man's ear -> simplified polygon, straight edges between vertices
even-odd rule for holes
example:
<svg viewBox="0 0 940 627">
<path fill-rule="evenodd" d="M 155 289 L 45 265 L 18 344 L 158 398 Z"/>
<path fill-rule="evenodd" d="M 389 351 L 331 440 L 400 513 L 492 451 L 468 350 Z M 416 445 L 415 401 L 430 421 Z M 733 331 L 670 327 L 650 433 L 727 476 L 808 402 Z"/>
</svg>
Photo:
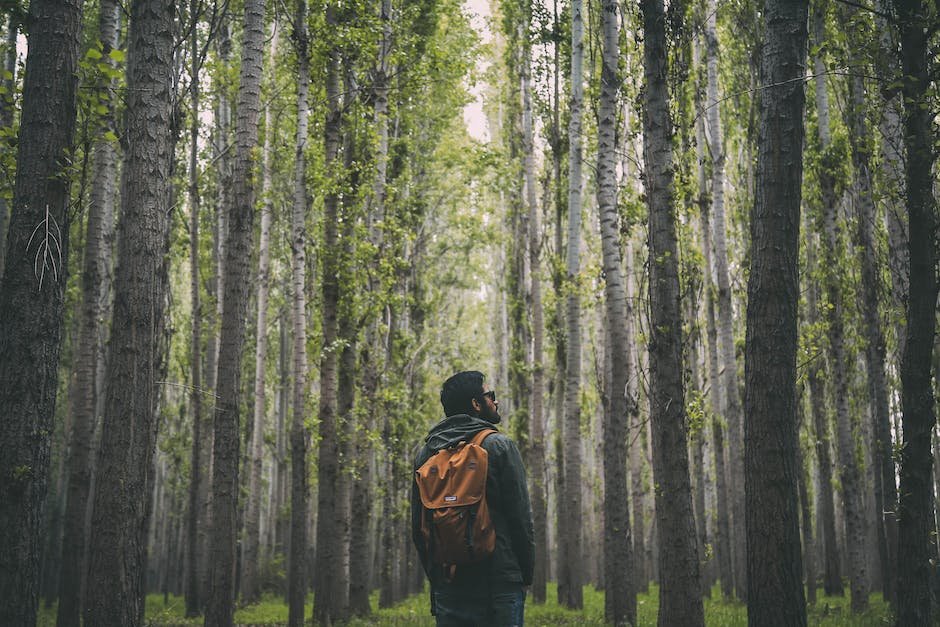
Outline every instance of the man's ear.
<svg viewBox="0 0 940 627">
<path fill-rule="evenodd" d="M 482 407 L 479 402 L 476 398 L 472 398 L 474 399 L 471 399 L 471 405 L 477 413 L 478 412 L 482 409 Z"/>
</svg>

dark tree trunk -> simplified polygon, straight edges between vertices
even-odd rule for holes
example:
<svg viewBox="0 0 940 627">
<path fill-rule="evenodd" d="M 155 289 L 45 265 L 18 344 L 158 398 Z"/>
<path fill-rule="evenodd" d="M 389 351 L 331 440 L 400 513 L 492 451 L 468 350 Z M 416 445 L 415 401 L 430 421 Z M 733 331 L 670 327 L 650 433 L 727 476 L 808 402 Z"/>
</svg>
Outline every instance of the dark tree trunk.
<svg viewBox="0 0 940 627">
<path fill-rule="evenodd" d="M 607 357 L 610 367 L 606 386 L 608 399 L 603 427 L 604 519 L 603 571 L 606 620 L 618 625 L 636 624 L 636 599 L 632 578 L 633 573 L 627 478 L 628 422 L 632 412 L 628 405 L 633 399 L 627 395 L 628 351 L 626 292 L 623 278 L 620 242 L 620 225 L 617 202 L 616 150 L 618 146 L 617 119 L 620 78 L 618 73 L 619 39 L 617 4 L 615 0 L 605 0 L 603 7 L 603 58 L 600 99 L 598 110 L 597 200 L 603 251 L 603 267 L 605 282 L 606 325 L 609 335 Z"/>
<path fill-rule="evenodd" d="M 57 626 L 79 626 L 81 617 L 81 605 L 86 573 L 87 522 L 90 504 L 95 445 L 94 440 L 98 391 L 103 383 L 99 378 L 99 363 L 103 356 L 104 326 L 100 321 L 109 314 L 111 249 L 117 158 L 115 143 L 103 136 L 106 131 L 115 132 L 114 103 L 109 97 L 106 106 L 107 111 L 102 117 L 93 150 L 94 178 L 89 202 L 83 265 L 81 318 L 75 366 L 69 446 L 68 495 L 66 499 L 57 613 Z M 113 63 L 108 54 L 117 46 L 118 24 L 117 3 L 106 0 L 100 6 L 98 29 L 104 62 Z M 103 80 L 96 88 L 109 91 L 113 81 Z"/>
<path fill-rule="evenodd" d="M 232 205 L 229 213 L 226 247 L 223 306 L 220 334 L 217 385 L 217 401 L 214 414 L 214 427 L 212 485 L 212 534 L 209 559 L 210 581 L 205 620 L 207 627 L 233 625 L 236 553 L 239 447 L 239 399 L 242 349 L 244 344 L 250 281 L 250 267 L 255 207 L 254 154 L 257 146 L 264 35 L 264 0 L 245 0 L 236 128 L 236 147 L 232 186 Z"/>
<path fill-rule="evenodd" d="M 748 581 L 748 619 L 750 625 L 806 625 L 796 485 L 798 481 L 796 385 L 797 313 L 799 298 L 798 262 L 802 168 L 804 93 L 808 1 L 765 1 L 765 39 L 761 62 L 761 85 L 772 85 L 761 93 L 755 206 L 751 215 L 751 268 L 748 286 L 747 331 L 745 354 L 745 465 Z"/>
<path fill-rule="evenodd" d="M 42 507 L 46 494 L 55 402 L 68 252 L 69 163 L 76 112 L 76 92 L 82 0 L 55 1 L 37 0 L 30 3 L 30 31 L 12 210 L 6 240 L 7 250 L 0 290 L 0 410 L 0 536 L 0 624 L 33 625 L 37 619 L 40 568 Z"/>
<path fill-rule="evenodd" d="M 152 506 L 153 462 L 157 434 L 160 381 L 163 377 L 165 341 L 164 314 L 167 299 L 172 167 L 176 135 L 173 125 L 174 86 L 172 81 L 175 16 L 173 4 L 166 0 L 136 0 L 131 9 L 128 58 L 123 167 L 121 177 L 121 208 L 114 290 L 114 310 L 106 378 L 105 405 L 92 520 L 87 595 L 83 616 L 85 625 L 139 625 L 143 621 L 148 531 Z"/>
<path fill-rule="evenodd" d="M 920 0 L 898 0 L 894 5 L 900 24 L 901 57 L 904 103 L 905 183 L 909 231 L 908 244 L 910 274 L 907 315 L 907 334 L 901 367 L 903 430 L 903 442 L 900 465 L 898 575 L 898 625 L 926 625 L 931 623 L 930 585 L 934 575 L 928 561 L 932 554 L 929 544 L 932 529 L 932 475 L 931 434 L 936 422 L 931 374 L 931 357 L 934 346 L 937 301 L 936 252 L 935 246 L 936 206 L 932 191 L 932 170 L 934 161 L 932 115 L 925 98 L 929 84 L 926 35 L 927 9 Z"/>
<path fill-rule="evenodd" d="M 662 0 L 642 0 L 641 5 L 644 36 L 644 65 L 645 89 L 643 109 L 644 155 L 649 214 L 650 293 L 650 395 L 653 442 L 653 471 L 657 488 L 655 492 L 656 527 L 659 538 L 660 594 L 658 625 L 704 625 L 704 613 L 700 590 L 700 576 L 694 524 L 688 456 L 688 431 L 682 376 L 680 298 L 673 171 L 672 128 L 667 88 L 666 21 Z"/>
<path fill-rule="evenodd" d="M 341 556 L 336 541 L 336 515 L 339 495 L 336 484 L 339 478 L 340 438 L 337 413 L 338 354 L 335 346 L 338 335 L 339 265 L 338 234 L 338 211 L 339 199 L 336 191 L 329 191 L 324 198 L 322 265 L 322 345 L 327 349 L 322 352 L 320 367 L 320 379 L 318 469 L 316 545 L 316 578 L 314 584 L 314 622 L 319 625 L 329 625 L 337 618 L 342 608 L 337 605 L 341 601 L 333 596 L 333 577 L 326 575 L 334 570 Z M 328 111 L 324 129 L 325 171 L 336 173 L 341 142 L 342 112 L 340 97 L 341 61 L 338 45 L 333 43 L 328 54 L 326 84 Z M 337 8 L 331 4 L 326 9 L 327 28 L 334 29 L 338 26 Z"/>
</svg>

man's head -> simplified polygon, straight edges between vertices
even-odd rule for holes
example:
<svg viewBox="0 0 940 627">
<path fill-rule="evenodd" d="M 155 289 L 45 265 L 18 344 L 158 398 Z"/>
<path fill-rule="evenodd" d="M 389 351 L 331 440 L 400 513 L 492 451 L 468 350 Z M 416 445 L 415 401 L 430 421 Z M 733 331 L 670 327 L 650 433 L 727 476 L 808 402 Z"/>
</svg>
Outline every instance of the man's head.
<svg viewBox="0 0 940 627">
<path fill-rule="evenodd" d="M 441 401 L 446 416 L 465 414 L 482 418 L 493 424 L 499 423 L 501 418 L 498 412 L 498 403 L 495 396 L 495 392 L 484 387 L 485 376 L 480 371 L 464 371 L 454 375 L 443 383 L 441 391 Z"/>
</svg>

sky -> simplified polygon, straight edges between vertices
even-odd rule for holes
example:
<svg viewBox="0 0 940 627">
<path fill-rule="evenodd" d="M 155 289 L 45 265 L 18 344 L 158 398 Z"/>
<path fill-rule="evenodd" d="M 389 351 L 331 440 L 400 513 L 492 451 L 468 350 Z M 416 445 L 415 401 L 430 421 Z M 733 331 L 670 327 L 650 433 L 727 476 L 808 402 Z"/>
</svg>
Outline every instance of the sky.
<svg viewBox="0 0 940 627">
<path fill-rule="evenodd" d="M 470 135 L 479 141 L 487 143 L 491 140 L 483 109 L 485 85 L 482 81 L 471 87 L 470 92 L 475 99 L 464 107 L 463 117 Z M 464 0 L 464 9 L 471 15 L 471 23 L 480 35 L 483 43 L 488 43 L 493 39 L 489 26 L 489 21 L 492 16 L 488 0 Z M 479 58 L 477 62 L 478 75 L 482 75 L 489 63 L 486 59 Z"/>
</svg>

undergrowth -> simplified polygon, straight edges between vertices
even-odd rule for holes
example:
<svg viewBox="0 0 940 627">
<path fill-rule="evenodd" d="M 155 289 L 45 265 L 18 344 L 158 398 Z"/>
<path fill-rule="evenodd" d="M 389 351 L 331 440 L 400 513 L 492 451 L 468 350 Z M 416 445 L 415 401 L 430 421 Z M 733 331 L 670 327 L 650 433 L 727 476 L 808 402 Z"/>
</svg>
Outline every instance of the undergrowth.
<svg viewBox="0 0 940 627">
<path fill-rule="evenodd" d="M 560 626 L 581 627 L 604 626 L 604 593 L 589 586 L 584 588 L 584 608 L 579 611 L 563 608 L 557 602 L 555 585 L 549 583 L 547 603 L 539 605 L 533 602 L 530 595 L 526 605 L 525 622 L 528 627 L 551 627 Z M 820 597 L 817 603 L 807 608 L 809 625 L 823 627 L 881 627 L 893 624 L 889 610 L 879 594 L 872 594 L 868 612 L 852 616 L 847 597 Z M 377 593 L 372 596 L 373 615 L 367 619 L 352 619 L 347 627 L 434 627 L 434 622 L 429 613 L 429 600 L 426 592 L 411 597 L 392 608 L 378 609 Z M 172 595 L 151 594 L 147 596 L 145 624 L 151 627 L 176 627 L 203 625 L 202 617 L 186 619 L 184 598 Z M 247 626 L 267 626 L 286 625 L 289 610 L 283 598 L 267 594 L 260 603 L 236 609 L 235 624 Z M 717 585 L 710 599 L 705 600 L 706 624 L 711 627 L 745 627 L 747 623 L 746 608 L 740 603 L 722 601 Z M 658 587 L 651 586 L 648 593 L 638 595 L 638 627 L 655 626 L 658 604 Z M 40 609 L 39 627 L 55 626 L 55 606 Z M 312 596 L 308 596 L 306 606 L 307 624 L 311 624 Z"/>
</svg>

